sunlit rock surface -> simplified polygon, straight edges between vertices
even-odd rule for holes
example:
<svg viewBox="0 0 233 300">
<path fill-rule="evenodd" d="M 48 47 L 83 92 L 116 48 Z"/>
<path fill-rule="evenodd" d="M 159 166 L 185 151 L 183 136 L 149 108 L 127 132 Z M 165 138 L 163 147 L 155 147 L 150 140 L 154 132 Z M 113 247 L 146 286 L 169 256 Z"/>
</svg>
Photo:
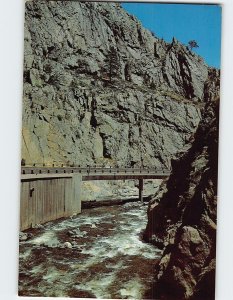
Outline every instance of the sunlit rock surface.
<svg viewBox="0 0 233 300">
<path fill-rule="evenodd" d="M 92 181 L 82 182 L 82 192 L 81 199 L 84 201 L 90 201 L 94 200 L 99 201 L 99 200 L 120 199 L 135 199 L 139 197 L 138 180 L 115 180 L 111 181 Z M 155 194 L 161 184 L 162 180 L 158 179 L 151 180 L 144 180 L 143 197 L 149 197 Z"/>
<path fill-rule="evenodd" d="M 193 53 L 175 39 L 170 44 L 157 38 L 148 30 L 142 27 L 141 22 L 126 12 L 119 4 L 109 3 L 87 3 L 72 1 L 26 1 L 25 29 L 24 92 L 23 105 L 22 158 L 29 164 L 74 163 L 78 165 L 93 165 L 97 164 L 130 166 L 135 165 L 169 167 L 171 158 L 184 146 L 190 136 L 196 129 L 201 117 L 200 113 L 209 69 L 200 57 Z M 110 45 L 115 48 L 117 55 L 116 75 L 110 79 L 108 60 Z"/>
</svg>

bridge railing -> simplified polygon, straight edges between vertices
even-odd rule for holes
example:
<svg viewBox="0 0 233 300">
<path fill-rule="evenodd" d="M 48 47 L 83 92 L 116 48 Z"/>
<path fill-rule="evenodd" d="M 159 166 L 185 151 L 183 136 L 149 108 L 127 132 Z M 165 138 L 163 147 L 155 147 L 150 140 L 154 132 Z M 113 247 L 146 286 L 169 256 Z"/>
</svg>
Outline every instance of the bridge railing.
<svg viewBox="0 0 233 300">
<path fill-rule="evenodd" d="M 57 174 L 70 173 L 91 174 L 155 174 L 160 173 L 162 174 L 167 173 L 165 174 L 170 173 L 169 169 L 147 168 L 131 168 L 127 167 L 125 168 L 121 167 L 117 168 L 99 167 L 22 167 L 21 169 L 21 173 L 24 174 Z"/>
</svg>

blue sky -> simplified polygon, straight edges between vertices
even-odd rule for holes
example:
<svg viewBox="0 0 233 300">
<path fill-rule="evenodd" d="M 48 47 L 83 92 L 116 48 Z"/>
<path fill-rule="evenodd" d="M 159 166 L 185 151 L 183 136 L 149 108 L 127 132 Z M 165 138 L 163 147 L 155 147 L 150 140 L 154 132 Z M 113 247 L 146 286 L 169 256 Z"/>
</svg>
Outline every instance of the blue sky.
<svg viewBox="0 0 233 300">
<path fill-rule="evenodd" d="M 164 38 L 167 42 L 171 42 L 172 38 L 175 37 L 182 43 L 187 45 L 189 40 L 196 40 L 199 46 L 199 48 L 194 49 L 195 52 L 202 56 L 208 65 L 220 68 L 221 33 L 221 6 L 217 5 L 174 4 L 140 3 L 122 3 L 122 7 L 128 12 L 136 16 L 141 22 L 143 26 L 153 31 L 157 37 Z"/>
</svg>

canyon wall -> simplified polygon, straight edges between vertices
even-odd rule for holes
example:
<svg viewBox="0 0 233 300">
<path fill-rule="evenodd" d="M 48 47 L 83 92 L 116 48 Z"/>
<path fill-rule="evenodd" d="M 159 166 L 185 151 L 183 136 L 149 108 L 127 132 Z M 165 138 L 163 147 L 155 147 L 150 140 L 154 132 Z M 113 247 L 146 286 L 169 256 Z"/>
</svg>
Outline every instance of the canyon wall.
<svg viewBox="0 0 233 300">
<path fill-rule="evenodd" d="M 24 96 L 23 102 L 22 158 L 26 165 L 39 164 L 72 164 L 83 165 L 146 166 L 169 167 L 171 158 L 183 148 L 190 136 L 196 129 L 201 117 L 200 110 L 203 105 L 204 93 L 210 70 L 201 57 L 195 54 L 175 39 L 170 43 L 155 37 L 153 33 L 143 27 L 139 20 L 127 13 L 118 3 L 90 3 L 70 1 L 26 1 L 25 20 Z"/>
<path fill-rule="evenodd" d="M 217 220 L 217 184 L 218 162 L 218 126 L 219 98 L 215 98 L 207 102 L 203 112 L 203 117 L 195 134 L 180 154 L 179 157 L 172 161 L 172 173 L 167 183 L 161 186 L 160 190 L 155 197 L 151 200 L 148 211 L 148 222 L 146 230 L 144 234 L 145 239 L 164 249 L 162 257 L 155 271 L 155 282 L 152 293 L 157 297 L 162 299 L 181 300 L 181 299 L 210 300 L 214 300 L 215 286 L 216 232 Z M 215 77 L 216 79 L 219 83 L 219 78 Z"/>
</svg>

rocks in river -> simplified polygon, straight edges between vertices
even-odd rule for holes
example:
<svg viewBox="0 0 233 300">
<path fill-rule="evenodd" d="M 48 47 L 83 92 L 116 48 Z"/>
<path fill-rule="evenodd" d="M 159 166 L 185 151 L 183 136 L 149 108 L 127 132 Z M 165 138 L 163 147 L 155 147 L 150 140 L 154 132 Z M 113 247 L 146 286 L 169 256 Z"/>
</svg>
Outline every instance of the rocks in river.
<svg viewBox="0 0 233 300">
<path fill-rule="evenodd" d="M 40 229 L 44 228 L 44 225 L 42 224 L 35 224 L 35 225 L 31 227 L 35 229 Z"/>
<path fill-rule="evenodd" d="M 81 231 L 78 229 L 74 229 L 69 231 L 68 230 L 68 234 L 71 238 L 75 239 L 76 238 L 84 237 L 87 233 L 86 231 Z"/>
<path fill-rule="evenodd" d="M 24 232 L 20 232 L 19 235 L 19 240 L 20 242 L 23 241 L 27 241 L 31 236 L 32 238 L 32 234 L 29 234 Z"/>
<path fill-rule="evenodd" d="M 214 300 L 215 272 L 216 230 L 217 182 L 218 144 L 218 123 L 219 99 L 209 99 L 203 111 L 203 118 L 194 137 L 190 141 L 189 147 L 187 152 L 183 152 L 178 159 L 172 161 L 172 173 L 166 185 L 162 187 L 158 197 L 155 197 L 150 203 L 148 214 L 149 221 L 143 237 L 147 240 L 157 244 L 157 240 L 163 243 L 164 250 L 162 258 L 156 269 L 154 291 L 155 295 L 159 298 L 176 300 L 185 299 L 199 299 Z"/>
<path fill-rule="evenodd" d="M 71 249 L 72 248 L 72 244 L 70 242 L 66 242 L 62 245 L 66 248 L 67 248 Z"/>
<path fill-rule="evenodd" d="M 92 165 L 96 164 L 130 166 L 136 165 L 168 167 L 172 158 L 182 149 L 190 136 L 196 129 L 201 117 L 200 108 L 208 77 L 209 69 L 200 57 L 190 51 L 175 39 L 170 44 L 153 36 L 151 32 L 143 27 L 137 19 L 131 16 L 117 3 L 88 3 L 76 1 L 30 1 L 26 2 L 25 33 L 24 93 L 23 104 L 23 138 L 22 155 L 27 165 L 35 162 L 60 164 L 74 163 L 78 165 Z M 110 46 L 113 46 L 117 53 L 118 69 L 111 82 L 109 81 L 108 60 Z"/>
</svg>

